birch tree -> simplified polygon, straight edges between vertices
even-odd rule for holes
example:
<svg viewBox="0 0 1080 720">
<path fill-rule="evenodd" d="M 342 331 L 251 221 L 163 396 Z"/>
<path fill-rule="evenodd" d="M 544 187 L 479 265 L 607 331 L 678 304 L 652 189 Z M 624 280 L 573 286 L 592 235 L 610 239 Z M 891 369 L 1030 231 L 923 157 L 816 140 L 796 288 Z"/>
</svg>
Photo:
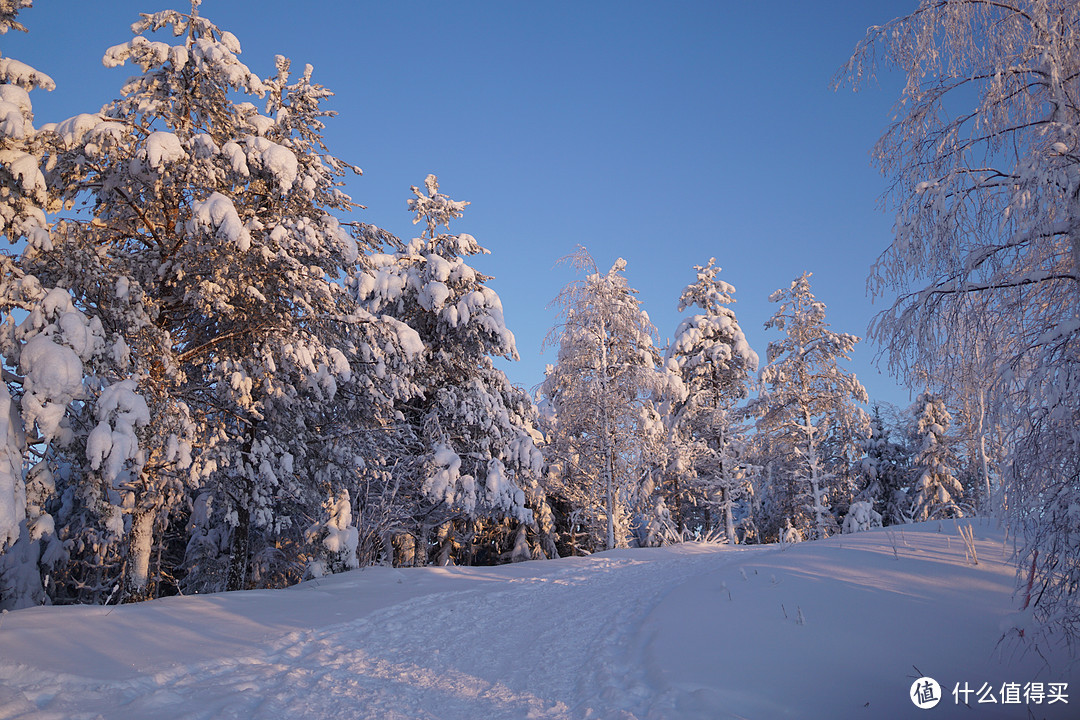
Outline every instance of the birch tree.
<svg viewBox="0 0 1080 720">
<path fill-rule="evenodd" d="M 645 505 L 653 489 L 641 453 L 664 429 L 651 399 L 665 388 L 659 353 L 653 341 L 655 330 L 622 273 L 627 265 L 620 257 L 606 273 L 601 273 L 587 250 L 581 248 L 567 259 L 586 276 L 566 286 L 555 299 L 560 321 L 545 342 L 559 344 L 558 363 L 548 367 L 541 393 L 556 415 L 548 442 L 549 461 L 556 465 L 554 492 L 566 498 L 572 508 L 571 523 L 584 525 L 591 533 L 591 549 L 610 549 L 628 545 L 632 513 Z"/>
<path fill-rule="evenodd" d="M 897 214 L 894 240 L 874 265 L 869 286 L 876 296 L 896 294 L 895 303 L 876 317 L 869 333 L 888 351 L 890 365 L 915 384 L 929 376 L 950 398 L 970 393 L 966 380 L 977 372 L 994 380 L 985 402 L 989 432 L 1005 437 L 1003 472 L 1013 529 L 1025 540 L 1017 571 L 1022 605 L 1047 630 L 1074 641 L 1080 634 L 1080 538 L 1075 530 L 1075 510 L 1080 501 L 1080 310 L 1080 5 L 1070 0 L 925 0 L 910 14 L 869 30 L 839 78 L 857 85 L 880 63 L 898 69 L 906 78 L 895 118 L 874 149 L 877 162 L 891 183 L 886 198 Z M 972 334 L 972 317 L 990 331 Z M 979 354 L 979 347 L 994 347 L 992 355 Z"/>
</svg>

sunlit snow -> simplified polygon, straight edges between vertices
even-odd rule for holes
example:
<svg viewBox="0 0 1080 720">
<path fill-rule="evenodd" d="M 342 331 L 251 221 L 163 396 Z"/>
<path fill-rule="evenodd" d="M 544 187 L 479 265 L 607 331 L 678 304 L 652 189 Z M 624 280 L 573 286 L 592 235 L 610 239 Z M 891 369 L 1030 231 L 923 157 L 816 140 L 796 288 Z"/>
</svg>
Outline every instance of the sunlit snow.
<svg viewBox="0 0 1080 720">
<path fill-rule="evenodd" d="M 0 625 L 0 704 L 6 718 L 423 718 L 877 718 L 932 717 L 994 718 L 1075 717 L 1075 702 L 1035 705 L 955 704 L 954 685 L 1068 682 L 1075 693 L 1077 677 L 1053 652 L 1023 655 L 1012 637 L 998 642 L 1012 609 L 1013 543 L 990 520 L 973 523 L 978 565 L 972 563 L 958 530 L 970 521 L 909 525 L 791 546 L 733 547 L 689 544 L 494 567 L 398 569 L 375 567 L 310 581 L 289 589 L 170 598 L 120 607 L 39 607 L 5 614 Z M 924 717 L 909 698 L 910 685 L 922 674 L 937 679 L 945 697 Z"/>
</svg>

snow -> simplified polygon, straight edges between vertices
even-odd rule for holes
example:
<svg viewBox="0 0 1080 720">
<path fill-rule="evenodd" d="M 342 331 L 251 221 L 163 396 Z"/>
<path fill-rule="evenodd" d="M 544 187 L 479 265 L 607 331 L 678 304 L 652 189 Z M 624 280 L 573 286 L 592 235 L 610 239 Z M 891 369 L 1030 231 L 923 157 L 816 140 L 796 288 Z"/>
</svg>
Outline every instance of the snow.
<svg viewBox="0 0 1080 720">
<path fill-rule="evenodd" d="M 27 91 L 22 88 L 12 85 L 0 85 L 0 136 L 8 137 L 21 140 L 27 135 L 27 130 L 31 129 L 27 120 L 31 113 L 31 105 Z"/>
<path fill-rule="evenodd" d="M 220 149 L 211 136 L 205 133 L 197 133 L 188 142 L 190 148 L 194 157 L 201 159 L 209 158 L 220 153 Z"/>
<path fill-rule="evenodd" d="M 82 113 L 55 124 L 50 123 L 42 126 L 40 130 L 54 132 L 63 142 L 65 149 L 71 149 L 85 140 L 94 140 L 107 136 L 114 140 L 119 140 L 124 130 L 124 126 L 119 122 L 107 120 L 99 113 L 90 114 Z"/>
<path fill-rule="evenodd" d="M 428 497 L 437 502 L 444 501 L 449 505 L 453 505 L 456 500 L 467 512 L 471 512 L 475 507 L 476 499 L 463 492 L 464 497 L 455 498 L 455 489 L 460 477 L 461 459 L 453 450 L 442 444 L 438 444 L 433 454 L 432 461 L 437 470 L 423 483 L 422 492 Z"/>
<path fill-rule="evenodd" d="M 332 553 L 340 553 L 344 554 L 350 568 L 359 568 L 356 552 L 359 539 L 359 529 L 352 524 L 352 512 L 349 493 L 344 489 L 337 498 L 329 504 L 330 520 L 325 526 L 326 534 L 322 541 L 323 546 Z"/>
<path fill-rule="evenodd" d="M 450 295 L 450 291 L 444 282 L 432 281 L 425 284 L 419 296 L 418 301 L 425 310 L 437 310 L 441 309 Z M 456 321 L 451 325 L 456 327 Z"/>
<path fill-rule="evenodd" d="M 187 153 L 183 150 L 179 138 L 173 133 L 161 131 L 157 131 L 150 134 L 146 140 L 147 161 L 150 167 L 161 172 L 168 164 L 182 161 L 187 158 Z"/>
<path fill-rule="evenodd" d="M 134 428 L 149 425 L 150 415 L 146 401 L 137 393 L 135 380 L 127 379 L 108 386 L 101 393 L 96 408 L 98 423 L 87 437 L 86 454 L 92 469 L 97 470 L 104 465 L 102 475 L 115 485 L 125 463 L 138 457 L 139 441 Z"/>
<path fill-rule="evenodd" d="M 191 44 L 190 60 L 202 71 L 213 74 L 220 74 L 225 83 L 234 88 L 247 88 L 251 93 L 261 96 L 268 90 L 258 77 L 236 58 L 232 49 L 226 44 L 215 41 L 207 37 L 200 37 Z"/>
<path fill-rule="evenodd" d="M 222 148 L 222 152 L 229 161 L 233 171 L 245 177 L 249 175 L 246 153 L 237 143 L 229 141 Z"/>
<path fill-rule="evenodd" d="M 11 397 L 6 387 L 0 388 L 0 451 L 0 550 L 17 540 L 19 535 L 19 524 L 25 517 L 25 491 L 22 474 L 22 459 L 25 442 L 25 434 L 17 406 Z"/>
<path fill-rule="evenodd" d="M 0 152 L 0 163 L 7 169 L 11 176 L 19 180 L 24 192 L 31 196 L 44 196 L 46 189 L 45 179 L 39 168 L 38 160 L 31 155 L 15 150 L 6 149 Z"/>
<path fill-rule="evenodd" d="M 55 84 L 51 77 L 15 59 L 0 57 L 0 83 L 9 84 L 28 90 L 38 87 L 50 91 L 55 89 Z"/>
<path fill-rule="evenodd" d="M 292 187 L 298 175 L 298 162 L 295 154 L 287 148 L 262 137 L 248 137 L 247 141 L 248 149 L 248 162 L 264 169 L 274 177 L 281 191 L 286 192 Z M 234 167 L 244 174 L 239 168 L 236 156 L 231 156 L 231 161 Z"/>
<path fill-rule="evenodd" d="M 220 41 L 224 47 L 234 54 L 241 54 L 241 47 L 237 38 L 230 31 L 223 31 L 220 36 Z"/>
<path fill-rule="evenodd" d="M 192 217 L 188 224 L 191 232 L 205 231 L 210 232 L 216 237 L 234 244 L 242 252 L 250 249 L 251 239 L 250 234 L 241 221 L 235 207 L 230 199 L 218 192 L 214 192 L 206 200 L 192 204 Z"/>
<path fill-rule="evenodd" d="M 32 106 L 29 95 L 26 89 L 13 85 L 3 83 L 0 87 L 0 101 L 13 105 L 21 112 L 31 113 Z"/>
<path fill-rule="evenodd" d="M 36 421 L 41 436 L 51 439 L 57 432 L 62 418 L 69 403 L 82 396 L 82 384 L 83 366 L 76 352 L 69 347 L 56 344 L 47 335 L 39 334 L 27 341 L 20 352 L 20 366 L 24 374 L 23 415 L 29 427 Z"/>
<path fill-rule="evenodd" d="M 586 557 L 489 567 L 369 568 L 311 581 L 286 590 L 177 597 L 118 607 L 44 607 L 9 612 L 0 623 L 0 704 L 7 718 L 281 718 L 622 718 L 820 718 L 923 717 L 907 695 L 920 673 L 937 679 L 944 696 L 933 717 L 1028 718 L 1025 704 L 957 706 L 951 694 L 955 684 L 1069 682 L 1070 702 L 1029 706 L 1039 718 L 1075 717 L 1077 675 L 1048 650 L 1049 667 L 998 639 L 1013 619 L 1010 602 L 1014 568 L 1004 534 L 987 521 L 974 524 L 980 565 L 968 563 L 955 522 L 888 528 L 791 546 L 742 547 L 692 544 L 645 550 L 617 550 Z"/>
<path fill-rule="evenodd" d="M 64 344 L 70 347 L 83 362 L 88 361 L 104 347 L 103 332 L 99 319 L 95 317 L 89 321 L 82 313 L 73 308 L 60 313 L 56 323 L 59 327 Z"/>
<path fill-rule="evenodd" d="M 412 327 L 388 315 L 384 315 L 379 318 L 396 331 L 399 346 L 406 357 L 410 359 L 418 357 L 424 352 L 425 346 L 421 337 Z"/>
<path fill-rule="evenodd" d="M 25 117 L 21 111 L 16 105 L 4 101 L 0 101 L 0 136 L 5 137 L 19 139 L 23 139 L 26 133 L 26 122 Z"/>
<path fill-rule="evenodd" d="M 108 68 L 118 67 L 124 64 L 131 57 L 144 71 L 152 67 L 162 65 L 171 58 L 177 62 L 177 70 L 186 63 L 186 52 L 177 54 L 173 52 L 173 46 L 163 42 L 151 41 L 141 36 L 136 36 L 130 41 L 107 48 L 101 63 Z"/>
</svg>

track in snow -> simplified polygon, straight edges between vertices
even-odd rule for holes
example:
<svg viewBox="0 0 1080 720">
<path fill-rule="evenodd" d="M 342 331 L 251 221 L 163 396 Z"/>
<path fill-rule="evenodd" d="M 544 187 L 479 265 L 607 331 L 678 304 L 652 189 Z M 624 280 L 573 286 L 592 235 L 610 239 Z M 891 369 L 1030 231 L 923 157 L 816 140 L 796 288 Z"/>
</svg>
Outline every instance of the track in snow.
<svg viewBox="0 0 1080 720">
<path fill-rule="evenodd" d="M 712 570 L 738 554 L 714 549 L 702 554 L 637 551 L 503 568 L 429 569 L 400 571 L 399 583 L 414 573 L 442 573 L 473 578 L 466 589 L 422 594 L 366 613 L 362 602 L 352 620 L 276 636 L 267 627 L 268 640 L 234 648 L 227 656 L 195 662 L 157 660 L 127 680 L 100 680 L 0 664 L 0 718 L 281 718 L 286 717 L 410 719 L 429 718 L 643 718 L 668 716 L 679 700 L 670 693 L 657 693 L 644 675 L 642 625 L 652 609 L 678 584 Z M 350 582 L 365 582 L 366 572 L 352 573 Z M 387 581 L 387 571 L 370 575 Z"/>
</svg>

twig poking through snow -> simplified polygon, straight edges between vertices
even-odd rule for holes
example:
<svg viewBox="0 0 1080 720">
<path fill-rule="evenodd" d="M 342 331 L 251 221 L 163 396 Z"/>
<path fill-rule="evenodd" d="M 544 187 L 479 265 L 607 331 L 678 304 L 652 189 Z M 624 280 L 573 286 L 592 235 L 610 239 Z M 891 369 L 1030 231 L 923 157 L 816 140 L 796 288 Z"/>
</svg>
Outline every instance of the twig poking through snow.
<svg viewBox="0 0 1080 720">
<path fill-rule="evenodd" d="M 973 527 L 970 523 L 965 527 L 961 525 L 958 529 L 965 543 L 966 549 L 966 557 L 972 561 L 973 565 L 978 565 L 974 536 L 973 531 Z"/>
<path fill-rule="evenodd" d="M 891 531 L 886 531 L 886 535 L 890 542 L 894 553 L 894 557 L 898 562 L 899 558 L 898 553 L 898 548 L 895 534 Z"/>
</svg>

